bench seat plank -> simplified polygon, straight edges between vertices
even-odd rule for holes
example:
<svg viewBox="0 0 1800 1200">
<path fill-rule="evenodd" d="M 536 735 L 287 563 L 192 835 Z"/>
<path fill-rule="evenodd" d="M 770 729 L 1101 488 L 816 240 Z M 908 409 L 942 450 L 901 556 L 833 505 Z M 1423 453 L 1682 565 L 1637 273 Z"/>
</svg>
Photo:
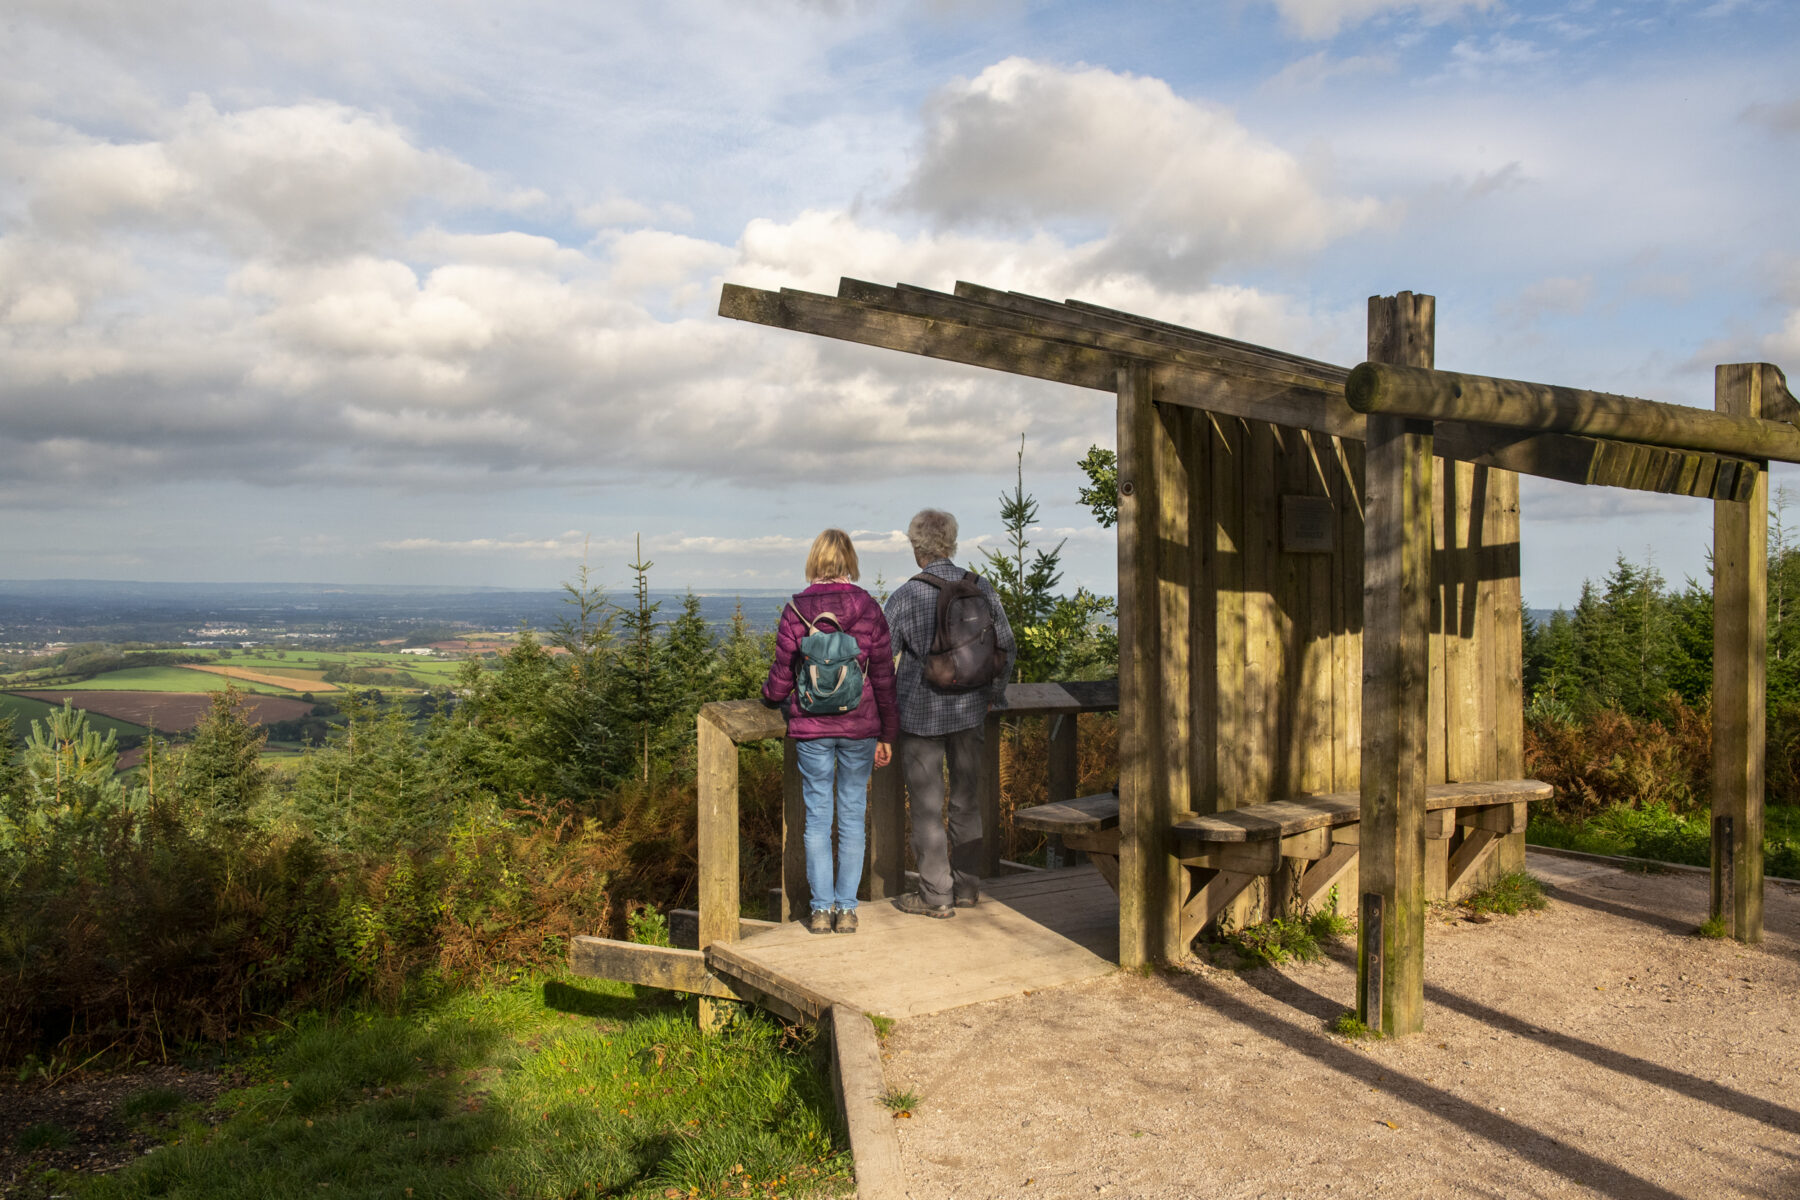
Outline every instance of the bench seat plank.
<svg viewBox="0 0 1800 1200">
<path fill-rule="evenodd" d="M 1119 796 L 1112 792 L 1020 810 L 1015 813 L 1015 823 L 1018 827 L 1039 832 L 1062 834 L 1099 831 L 1119 827 Z"/>
<path fill-rule="evenodd" d="M 1360 793 L 1344 792 L 1277 801 L 1226 812 L 1188 817 L 1172 825 L 1179 838 L 1192 841 L 1229 843 L 1283 837 L 1319 828 L 1335 828 L 1360 821 Z M 1426 811 L 1505 804 L 1551 798 L 1554 790 L 1550 784 L 1535 780 L 1505 780 L 1431 785 L 1427 790 Z"/>
<path fill-rule="evenodd" d="M 1360 793 L 1342 792 L 1281 800 L 1213 814 L 1195 815 L 1173 823 L 1172 828 L 1180 839 L 1210 843 L 1234 843 L 1291 836 L 1313 830 L 1354 825 L 1360 821 Z M 1119 827 L 1119 797 L 1106 793 L 1017 811 L 1014 822 L 1021 828 L 1048 833 L 1080 835 Z M 1550 798 L 1555 790 L 1548 782 L 1523 779 L 1439 784 L 1427 787 L 1427 812 L 1502 805 Z"/>
</svg>

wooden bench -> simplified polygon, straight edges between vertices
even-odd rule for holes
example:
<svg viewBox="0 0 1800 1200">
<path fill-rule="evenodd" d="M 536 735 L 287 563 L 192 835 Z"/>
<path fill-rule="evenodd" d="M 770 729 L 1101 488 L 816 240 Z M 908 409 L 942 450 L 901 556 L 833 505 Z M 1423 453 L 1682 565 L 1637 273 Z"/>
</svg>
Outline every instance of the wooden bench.
<svg viewBox="0 0 1800 1200">
<path fill-rule="evenodd" d="M 1282 878 L 1277 892 L 1276 912 L 1302 911 L 1315 905 L 1356 859 L 1361 808 L 1360 793 L 1345 792 L 1286 799 L 1218 813 L 1188 816 L 1171 824 L 1179 859 L 1196 884 L 1183 906 L 1183 937 L 1190 938 L 1211 922 L 1257 878 Z M 1446 856 L 1442 881 L 1433 880 L 1432 893 L 1447 896 L 1494 851 L 1503 836 L 1525 829 L 1528 802 L 1551 798 L 1553 787 L 1537 780 L 1508 780 L 1430 785 L 1426 799 L 1426 839 L 1448 842 L 1463 834 Z M 1114 889 L 1118 890 L 1119 796 L 1108 793 L 1021 810 L 1014 815 L 1018 827 L 1058 836 L 1064 846 L 1085 851 Z"/>
</svg>

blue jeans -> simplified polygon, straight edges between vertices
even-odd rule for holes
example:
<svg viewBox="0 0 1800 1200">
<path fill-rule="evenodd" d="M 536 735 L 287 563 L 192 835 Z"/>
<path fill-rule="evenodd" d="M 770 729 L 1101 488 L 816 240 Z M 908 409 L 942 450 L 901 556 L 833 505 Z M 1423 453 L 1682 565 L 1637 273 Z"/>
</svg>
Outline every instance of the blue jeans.
<svg viewBox="0 0 1800 1200">
<path fill-rule="evenodd" d="M 804 844 L 811 909 L 854 911 L 865 858 L 867 791 L 877 739 L 826 738 L 795 741 L 805 811 Z M 832 842 L 834 775 L 837 845 L 835 878 Z"/>
</svg>

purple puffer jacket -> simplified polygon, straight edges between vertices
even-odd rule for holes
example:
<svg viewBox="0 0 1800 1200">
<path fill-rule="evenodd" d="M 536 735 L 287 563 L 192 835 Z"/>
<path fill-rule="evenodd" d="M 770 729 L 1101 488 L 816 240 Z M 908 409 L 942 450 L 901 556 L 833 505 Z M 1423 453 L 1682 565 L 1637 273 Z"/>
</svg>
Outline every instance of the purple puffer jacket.
<svg viewBox="0 0 1800 1200">
<path fill-rule="evenodd" d="M 815 583 L 793 597 L 792 604 L 809 621 L 816 621 L 820 613 L 830 612 L 840 619 L 842 631 L 853 635 L 862 653 L 865 679 L 862 701 L 850 713 L 815 715 L 798 712 L 790 701 L 795 688 L 794 672 L 800 658 L 799 643 L 808 631 L 796 613 L 784 605 L 778 629 L 775 659 L 762 692 L 765 702 L 781 705 L 788 722 L 788 736 L 799 741 L 826 738 L 875 739 L 892 744 L 899 732 L 893 660 L 888 626 L 882 609 L 866 591 L 852 583 Z"/>
</svg>

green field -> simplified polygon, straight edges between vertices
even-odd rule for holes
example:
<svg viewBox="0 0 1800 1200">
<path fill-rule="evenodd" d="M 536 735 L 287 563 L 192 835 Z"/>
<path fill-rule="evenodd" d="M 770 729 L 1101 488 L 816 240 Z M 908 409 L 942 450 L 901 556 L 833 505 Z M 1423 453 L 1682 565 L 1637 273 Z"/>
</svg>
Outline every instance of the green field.
<svg viewBox="0 0 1800 1200">
<path fill-rule="evenodd" d="M 428 684 L 450 684 L 461 664 L 460 660 L 433 659 L 390 652 L 323 651 L 313 650 L 284 652 L 284 657 L 277 657 L 274 651 L 257 650 L 253 651 L 235 651 L 227 658 L 212 656 L 210 662 L 253 670 L 320 670 L 333 665 L 403 671 Z"/>
<path fill-rule="evenodd" d="M 0 720 L 8 714 L 14 715 L 14 735 L 22 738 L 29 732 L 31 720 L 44 720 L 57 707 L 32 698 L 0 694 Z M 102 732 L 115 731 L 122 737 L 147 734 L 148 730 L 141 726 L 96 714 L 88 713 L 88 727 Z"/>
<path fill-rule="evenodd" d="M 222 690 L 227 681 L 223 676 L 177 667 L 141 667 L 112 672 L 77 682 L 33 682 L 30 687 L 63 690 L 187 692 L 209 692 Z M 304 686 L 286 689 L 234 678 L 239 690 L 278 695 L 282 695 L 305 690 Z"/>
</svg>

